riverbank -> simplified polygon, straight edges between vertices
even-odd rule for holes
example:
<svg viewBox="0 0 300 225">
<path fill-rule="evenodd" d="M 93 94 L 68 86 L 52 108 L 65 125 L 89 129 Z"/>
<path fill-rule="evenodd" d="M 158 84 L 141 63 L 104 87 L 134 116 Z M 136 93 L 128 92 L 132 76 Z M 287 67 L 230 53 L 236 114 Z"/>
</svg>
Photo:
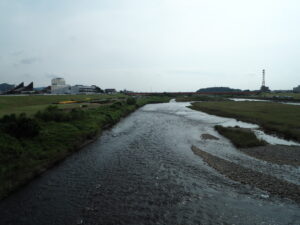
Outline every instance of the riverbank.
<svg viewBox="0 0 300 225">
<path fill-rule="evenodd" d="M 37 126 L 37 131 L 34 135 L 28 136 L 22 129 L 19 136 L 15 136 L 16 132 L 10 133 L 4 132 L 4 128 L 11 127 L 11 122 L 5 127 L 3 121 L 1 125 L 2 129 L 0 136 L 0 199 L 5 197 L 14 190 L 28 182 L 79 149 L 84 145 L 91 142 L 100 134 L 102 130 L 116 124 L 121 118 L 126 116 L 145 104 L 152 103 L 169 102 L 169 97 L 144 97 L 132 102 L 124 100 L 116 102 L 112 104 L 80 110 L 64 111 L 51 108 L 47 111 L 42 111 L 33 117 L 17 117 L 16 121 L 27 121 L 34 122 Z M 32 126 L 24 126 L 32 132 Z M 13 117 L 8 117 L 7 120 L 13 120 Z"/>
<path fill-rule="evenodd" d="M 220 173 L 233 180 L 239 182 L 243 184 L 247 184 L 268 192 L 273 195 L 276 195 L 284 198 L 288 198 L 300 204 L 300 186 L 295 184 L 284 181 L 272 176 L 246 168 L 234 163 L 208 153 L 194 146 L 190 147 L 194 153 L 202 158 L 208 165 L 216 170 Z"/>
<path fill-rule="evenodd" d="M 277 103 L 267 102 L 241 102 L 225 101 L 223 102 L 209 102 L 193 103 L 189 108 L 196 110 L 219 116 L 235 118 L 242 121 L 257 124 L 267 133 L 274 134 L 289 140 L 289 139 L 294 140 L 300 142 L 300 107 L 298 106 L 281 104 Z"/>
<path fill-rule="evenodd" d="M 252 157 L 262 160 L 281 165 L 285 165 L 300 166 L 300 147 L 298 146 L 275 145 L 271 145 L 262 140 L 258 139 L 251 129 L 236 127 L 224 127 L 216 124 L 215 128 L 220 134 L 229 139 L 236 148 L 240 151 Z"/>
</svg>

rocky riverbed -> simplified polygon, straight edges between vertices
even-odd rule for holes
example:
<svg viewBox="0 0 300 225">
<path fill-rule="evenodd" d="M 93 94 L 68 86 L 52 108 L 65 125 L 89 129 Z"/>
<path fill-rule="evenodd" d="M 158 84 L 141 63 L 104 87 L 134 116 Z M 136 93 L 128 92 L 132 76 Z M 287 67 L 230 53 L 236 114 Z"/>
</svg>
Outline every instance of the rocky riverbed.
<svg viewBox="0 0 300 225">
<path fill-rule="evenodd" d="M 202 157 L 205 162 L 210 166 L 215 169 L 222 174 L 231 179 L 235 181 L 255 187 L 259 188 L 266 191 L 271 194 L 277 195 L 284 198 L 288 198 L 295 201 L 295 202 L 300 203 L 300 185 L 298 185 L 284 181 L 272 176 L 259 172 L 246 168 L 242 166 L 223 159 L 208 153 L 192 145 L 191 150 L 197 155 Z"/>
</svg>

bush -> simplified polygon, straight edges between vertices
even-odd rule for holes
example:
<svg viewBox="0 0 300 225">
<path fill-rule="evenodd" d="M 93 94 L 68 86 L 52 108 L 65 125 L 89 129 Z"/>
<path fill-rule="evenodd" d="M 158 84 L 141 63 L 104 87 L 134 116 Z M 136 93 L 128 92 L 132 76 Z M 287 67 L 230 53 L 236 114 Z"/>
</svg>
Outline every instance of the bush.
<svg viewBox="0 0 300 225">
<path fill-rule="evenodd" d="M 117 102 L 113 103 L 110 107 L 110 108 L 115 109 L 120 109 L 122 106 L 122 102 Z"/>
<path fill-rule="evenodd" d="M 32 118 L 28 118 L 25 113 L 23 113 L 18 116 L 14 114 L 9 115 L 5 115 L 0 121 L 1 125 L 1 130 L 6 133 L 17 138 L 28 137 L 33 137 L 39 134 L 40 128 L 39 124 L 36 120 Z"/>
<path fill-rule="evenodd" d="M 85 112 L 79 109 L 73 109 L 69 112 L 65 112 L 61 110 L 56 106 L 49 106 L 43 111 L 38 111 L 35 115 L 35 117 L 44 121 L 66 122 L 68 121 L 80 119 L 84 118 Z"/>
<path fill-rule="evenodd" d="M 129 98 L 127 98 L 126 103 L 129 105 L 135 105 L 136 103 L 136 99 L 131 97 Z"/>
<path fill-rule="evenodd" d="M 245 148 L 250 147 L 263 146 L 267 144 L 265 141 L 258 139 L 254 133 L 249 129 L 242 128 L 238 127 L 225 127 L 218 125 L 216 125 L 215 128 L 219 133 L 229 139 L 233 144 L 234 145 L 239 148 Z"/>
<path fill-rule="evenodd" d="M 70 113 L 70 119 L 73 120 L 79 120 L 84 118 L 85 114 L 85 112 L 79 109 L 72 109 Z"/>
</svg>

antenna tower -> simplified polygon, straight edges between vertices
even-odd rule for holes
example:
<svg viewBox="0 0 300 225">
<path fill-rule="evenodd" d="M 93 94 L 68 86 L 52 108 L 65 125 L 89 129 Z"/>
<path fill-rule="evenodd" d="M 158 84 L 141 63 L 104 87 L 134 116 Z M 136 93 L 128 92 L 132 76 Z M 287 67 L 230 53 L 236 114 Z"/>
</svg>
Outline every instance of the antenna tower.
<svg viewBox="0 0 300 225">
<path fill-rule="evenodd" d="M 265 86 L 265 69 L 263 69 L 262 72 L 262 86 Z"/>
</svg>

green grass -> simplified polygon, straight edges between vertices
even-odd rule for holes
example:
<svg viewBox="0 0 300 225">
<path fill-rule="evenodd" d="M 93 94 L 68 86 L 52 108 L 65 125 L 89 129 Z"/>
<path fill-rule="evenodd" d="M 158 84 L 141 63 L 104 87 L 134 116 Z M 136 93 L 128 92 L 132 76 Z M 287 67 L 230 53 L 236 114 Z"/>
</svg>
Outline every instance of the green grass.
<svg viewBox="0 0 300 225">
<path fill-rule="evenodd" d="M 195 95 L 191 96 L 180 96 L 176 98 L 176 101 L 178 102 L 182 102 L 199 101 L 227 101 L 228 99 L 224 97 L 220 96 L 210 95 Z"/>
<path fill-rule="evenodd" d="M 193 103 L 191 107 L 193 109 L 220 116 L 236 118 L 236 119 L 260 125 L 266 132 L 270 133 L 274 133 L 287 139 L 292 139 L 300 142 L 300 108 L 299 106 L 276 103 L 268 102 L 239 102 L 229 101 L 227 102 L 209 102 Z"/>
<path fill-rule="evenodd" d="M 167 102 L 171 99 L 167 97 L 143 97 L 137 99 L 135 104 L 127 104 L 126 101 L 121 101 L 108 105 L 103 105 L 96 108 L 90 108 L 82 110 L 83 116 L 78 119 L 74 119 L 58 122 L 50 120 L 45 120 L 43 117 L 31 116 L 29 117 L 38 123 L 40 128 L 39 134 L 30 138 L 22 137 L 16 137 L 11 135 L 1 128 L 4 122 L 0 123 L 0 199 L 4 197 L 42 172 L 68 156 L 78 149 L 85 142 L 91 140 L 105 128 L 118 122 L 123 117 L 134 111 L 138 108 L 146 104 L 151 103 Z M 46 102 L 50 103 L 54 101 L 67 99 L 61 96 L 58 98 L 52 98 L 39 100 L 31 97 L 29 99 L 23 98 L 32 106 L 41 104 L 47 106 Z M 73 112 L 67 110 L 59 112 L 67 115 Z M 9 100 L 7 104 L 13 104 Z M 20 113 L 23 110 L 19 109 Z M 39 109 L 38 106 L 35 111 Z"/>
<path fill-rule="evenodd" d="M 217 125 L 215 128 L 219 133 L 229 139 L 233 144 L 234 145 L 239 148 L 244 148 L 251 147 L 262 146 L 266 145 L 266 142 L 257 138 L 256 136 L 251 130 L 237 127 L 225 127 Z"/>
<path fill-rule="evenodd" d="M 96 94 L 98 95 L 43 95 L 21 96 L 0 96 L 0 117 L 6 114 L 10 114 L 12 113 L 19 114 L 23 112 L 28 113 L 26 114 L 31 115 L 40 110 L 44 109 L 51 104 L 60 102 L 61 101 L 70 101 L 68 100 L 83 101 L 99 100 L 110 99 L 115 99 L 126 98 L 126 96 L 122 94 L 118 94 L 108 95 Z M 59 107 L 69 107 L 65 104 Z"/>
</svg>

